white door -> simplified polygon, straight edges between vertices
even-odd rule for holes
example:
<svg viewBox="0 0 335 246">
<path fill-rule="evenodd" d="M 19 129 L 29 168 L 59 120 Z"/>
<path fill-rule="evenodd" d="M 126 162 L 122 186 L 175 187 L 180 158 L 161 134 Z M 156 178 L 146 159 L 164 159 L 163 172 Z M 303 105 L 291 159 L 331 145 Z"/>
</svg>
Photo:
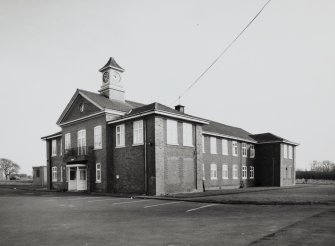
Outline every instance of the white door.
<svg viewBox="0 0 335 246">
<path fill-rule="evenodd" d="M 77 190 L 87 190 L 87 169 L 82 167 L 79 167 L 78 170 L 78 175 L 77 175 L 78 177 Z"/>
<path fill-rule="evenodd" d="M 71 191 L 77 190 L 77 167 L 71 167 L 69 168 L 68 169 L 68 178 L 69 176 L 68 185 L 68 190 Z"/>
</svg>

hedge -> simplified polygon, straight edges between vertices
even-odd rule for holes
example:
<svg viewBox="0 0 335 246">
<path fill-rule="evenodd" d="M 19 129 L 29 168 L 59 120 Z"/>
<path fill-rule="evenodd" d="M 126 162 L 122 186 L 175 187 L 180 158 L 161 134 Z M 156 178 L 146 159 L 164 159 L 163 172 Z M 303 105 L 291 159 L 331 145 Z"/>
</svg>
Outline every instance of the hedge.
<svg viewBox="0 0 335 246">
<path fill-rule="evenodd" d="M 310 179 L 327 180 L 335 180 L 335 172 L 326 172 L 308 171 L 296 171 L 296 179 Z"/>
</svg>

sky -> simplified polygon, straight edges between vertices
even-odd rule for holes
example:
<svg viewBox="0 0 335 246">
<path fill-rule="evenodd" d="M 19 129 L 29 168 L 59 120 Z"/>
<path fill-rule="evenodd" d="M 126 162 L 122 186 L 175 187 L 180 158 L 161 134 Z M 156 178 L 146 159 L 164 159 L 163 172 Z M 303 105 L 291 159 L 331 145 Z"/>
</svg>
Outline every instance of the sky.
<svg viewBox="0 0 335 246">
<path fill-rule="evenodd" d="M 56 122 L 77 88 L 97 92 L 101 87 L 102 75 L 98 71 L 111 56 L 125 69 L 122 78 L 126 91 L 126 99 L 145 103 L 158 102 L 173 107 L 178 97 L 214 60 L 256 14 L 267 0 L 172 0 L 114 1 L 60 0 L 56 1 L 0 0 L 0 158 L 8 158 L 21 165 L 21 173 L 32 174 L 32 166 L 46 165 L 46 146 L 40 137 L 60 131 Z M 270 132 L 300 144 L 297 148 L 297 169 L 308 169 L 312 160 L 335 160 L 334 100 L 335 88 L 335 0 L 272 0 L 262 13 L 231 48 L 181 100 L 187 113 L 242 128 L 254 134 Z"/>
</svg>

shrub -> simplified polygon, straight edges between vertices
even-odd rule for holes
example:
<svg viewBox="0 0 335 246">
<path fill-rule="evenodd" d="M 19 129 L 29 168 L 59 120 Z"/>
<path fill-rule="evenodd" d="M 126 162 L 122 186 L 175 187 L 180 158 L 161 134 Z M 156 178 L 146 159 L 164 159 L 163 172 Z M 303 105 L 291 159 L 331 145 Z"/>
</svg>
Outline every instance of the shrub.
<svg viewBox="0 0 335 246">
<path fill-rule="evenodd" d="M 327 172 L 309 171 L 296 171 L 296 179 L 310 179 L 327 180 L 335 180 L 335 172 Z"/>
</svg>

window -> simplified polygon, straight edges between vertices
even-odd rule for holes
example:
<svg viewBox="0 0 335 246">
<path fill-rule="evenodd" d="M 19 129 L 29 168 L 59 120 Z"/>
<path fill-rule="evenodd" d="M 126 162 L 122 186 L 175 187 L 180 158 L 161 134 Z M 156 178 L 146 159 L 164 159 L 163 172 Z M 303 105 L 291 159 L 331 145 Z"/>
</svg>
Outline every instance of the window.
<svg viewBox="0 0 335 246">
<path fill-rule="evenodd" d="M 236 141 L 232 141 L 232 144 L 233 156 L 238 156 L 238 145 Z"/>
<path fill-rule="evenodd" d="M 71 135 L 70 133 L 66 133 L 65 136 L 65 153 L 67 153 L 67 149 L 68 151 L 71 147 Z"/>
<path fill-rule="evenodd" d="M 247 179 L 247 166 L 242 166 L 242 179 Z"/>
<path fill-rule="evenodd" d="M 60 140 L 60 155 L 64 154 L 63 153 L 62 146 L 63 148 L 62 139 L 60 139 Z"/>
<path fill-rule="evenodd" d="M 60 167 L 60 181 L 63 182 L 63 169 L 64 168 Z"/>
<path fill-rule="evenodd" d="M 210 166 L 210 170 L 211 180 L 217 180 L 217 165 L 215 164 L 211 164 Z"/>
<path fill-rule="evenodd" d="M 35 171 L 35 177 L 38 178 L 40 177 L 40 170 L 38 169 L 36 170 Z"/>
<path fill-rule="evenodd" d="M 233 178 L 234 179 L 238 179 L 238 167 L 235 163 L 235 165 L 233 165 L 233 176 L 232 174 Z"/>
<path fill-rule="evenodd" d="M 57 167 L 52 167 L 52 180 L 53 182 L 57 182 Z"/>
<path fill-rule="evenodd" d="M 193 139 L 192 128 L 192 124 L 188 123 L 183 123 L 183 146 L 188 146 L 192 147 L 193 145 Z"/>
<path fill-rule="evenodd" d="M 202 152 L 205 153 L 205 138 L 206 137 L 202 136 Z"/>
<path fill-rule="evenodd" d="M 214 137 L 210 137 L 210 153 L 213 154 L 217 154 L 217 147 L 216 138 Z"/>
<path fill-rule="evenodd" d="M 228 179 L 228 165 L 224 164 L 222 166 L 222 179 Z"/>
<path fill-rule="evenodd" d="M 98 163 L 96 165 L 96 183 L 101 183 L 101 165 L 102 164 Z"/>
<path fill-rule="evenodd" d="M 78 139 L 77 143 L 78 151 L 78 155 L 85 155 L 86 153 L 86 130 L 81 130 L 77 132 L 77 139 Z"/>
<path fill-rule="evenodd" d="M 121 147 L 125 146 L 125 127 L 123 123 L 122 125 L 120 125 L 116 126 L 116 145 L 117 147 Z"/>
<path fill-rule="evenodd" d="M 284 147 L 284 158 L 287 158 L 287 146 L 285 143 L 283 147 Z"/>
<path fill-rule="evenodd" d="M 102 128 L 101 126 L 97 126 L 95 127 L 94 128 L 94 149 L 101 149 L 102 147 Z"/>
<path fill-rule="evenodd" d="M 247 157 L 247 144 L 246 143 L 242 143 L 242 157 Z"/>
<path fill-rule="evenodd" d="M 57 154 L 57 140 L 55 139 L 53 140 L 52 141 L 52 156 L 56 156 Z"/>
<path fill-rule="evenodd" d="M 293 148 L 290 144 L 288 147 L 288 157 L 289 159 L 293 159 Z"/>
<path fill-rule="evenodd" d="M 224 155 L 228 155 L 228 141 L 226 139 L 222 139 L 222 154 Z"/>
<path fill-rule="evenodd" d="M 203 180 L 206 180 L 205 175 L 205 165 L 203 162 L 202 167 L 202 176 Z"/>
<path fill-rule="evenodd" d="M 143 144 L 143 120 L 138 120 L 140 121 L 134 121 L 133 124 L 133 144 Z"/>
<path fill-rule="evenodd" d="M 254 179 L 254 166 L 250 166 L 250 179 Z"/>
<path fill-rule="evenodd" d="M 66 167 L 66 182 L 68 182 L 69 178 L 69 167 Z"/>
<path fill-rule="evenodd" d="M 178 136 L 177 121 L 173 120 L 167 120 L 167 144 L 176 145 L 178 145 Z"/>
<path fill-rule="evenodd" d="M 250 147 L 250 158 L 254 158 L 255 156 L 255 149 L 253 144 L 251 144 Z"/>
</svg>

